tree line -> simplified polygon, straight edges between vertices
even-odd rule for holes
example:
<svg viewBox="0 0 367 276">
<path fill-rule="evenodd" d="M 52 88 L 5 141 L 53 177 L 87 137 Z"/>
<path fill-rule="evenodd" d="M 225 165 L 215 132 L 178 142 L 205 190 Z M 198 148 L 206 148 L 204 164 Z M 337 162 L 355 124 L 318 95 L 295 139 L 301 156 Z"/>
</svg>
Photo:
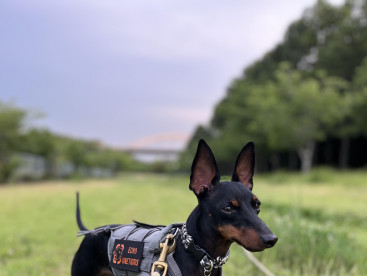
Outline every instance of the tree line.
<svg viewBox="0 0 367 276">
<path fill-rule="evenodd" d="M 319 0 L 313 7 L 306 9 L 300 19 L 290 24 L 282 42 L 253 64 L 246 68 L 241 76 L 233 80 L 226 92 L 225 96 L 216 106 L 210 124 L 198 126 L 186 150 L 181 157 L 181 163 L 186 167 L 194 150 L 196 142 L 199 138 L 205 138 L 215 149 L 222 166 L 230 173 L 236 148 L 250 139 L 255 142 L 257 151 L 257 166 L 260 171 L 267 171 L 281 168 L 308 172 L 314 164 L 335 166 L 341 168 L 366 166 L 367 160 L 367 0 L 347 0 L 342 6 L 334 6 L 323 0 Z"/>
<path fill-rule="evenodd" d="M 55 134 L 46 129 L 36 128 L 30 128 L 28 125 L 32 113 L 8 103 L 0 102 L 0 184 L 16 178 L 16 180 L 28 180 L 23 178 L 27 178 L 31 179 L 35 174 L 17 175 L 17 169 L 25 162 L 29 160 L 33 162 L 42 164 L 42 168 L 41 178 L 69 177 L 87 175 L 97 175 L 97 172 L 104 172 L 104 175 L 113 175 L 122 171 L 143 169 L 141 164 L 133 160 L 125 151 L 110 148 L 97 141 L 88 141 Z M 40 159 L 43 162 L 35 162 Z"/>
</svg>

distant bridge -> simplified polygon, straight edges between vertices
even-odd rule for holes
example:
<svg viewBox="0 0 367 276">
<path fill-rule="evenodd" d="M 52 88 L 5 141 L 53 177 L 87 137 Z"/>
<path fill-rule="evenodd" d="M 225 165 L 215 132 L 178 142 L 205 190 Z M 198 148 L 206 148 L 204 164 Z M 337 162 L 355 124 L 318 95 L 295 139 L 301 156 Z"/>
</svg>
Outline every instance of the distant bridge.
<svg viewBox="0 0 367 276">
<path fill-rule="evenodd" d="M 176 161 L 190 137 L 190 134 L 180 133 L 164 133 L 162 134 L 154 135 L 143 138 L 133 142 L 127 147 L 123 150 L 132 155 L 134 159 L 145 162 L 164 161 Z"/>
<path fill-rule="evenodd" d="M 164 161 L 174 161 L 178 160 L 179 154 L 180 154 L 182 150 L 176 149 L 159 149 L 145 148 L 142 148 L 138 149 L 125 149 L 125 153 L 126 152 L 132 155 L 134 159 L 145 162 Z"/>
</svg>

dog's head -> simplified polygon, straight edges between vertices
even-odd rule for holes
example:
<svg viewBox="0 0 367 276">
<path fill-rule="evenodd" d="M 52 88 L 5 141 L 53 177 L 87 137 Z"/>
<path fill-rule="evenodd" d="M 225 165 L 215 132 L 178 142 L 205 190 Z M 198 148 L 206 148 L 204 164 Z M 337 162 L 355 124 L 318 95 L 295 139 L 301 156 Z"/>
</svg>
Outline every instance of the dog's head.
<svg viewBox="0 0 367 276">
<path fill-rule="evenodd" d="M 240 152 L 236 161 L 231 181 L 226 181 L 220 182 L 220 176 L 214 156 L 210 148 L 204 140 L 200 140 L 198 146 L 191 170 L 190 183 L 189 188 L 194 192 L 198 199 L 199 203 L 199 207 L 208 224 L 214 228 L 223 239 L 237 243 L 250 251 L 261 251 L 267 248 L 274 246 L 277 241 L 277 237 L 273 234 L 267 226 L 258 216 L 260 209 L 260 201 L 252 192 L 255 160 L 254 145 L 251 141 Z"/>
</svg>

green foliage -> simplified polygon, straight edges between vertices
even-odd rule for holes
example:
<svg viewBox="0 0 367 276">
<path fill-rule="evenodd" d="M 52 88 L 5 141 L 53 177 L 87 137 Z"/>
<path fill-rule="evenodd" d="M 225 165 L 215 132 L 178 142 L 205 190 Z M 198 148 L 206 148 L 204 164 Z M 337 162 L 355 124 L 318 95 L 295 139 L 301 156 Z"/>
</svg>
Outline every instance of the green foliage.
<svg viewBox="0 0 367 276">
<path fill-rule="evenodd" d="M 26 113 L 24 110 L 17 108 L 10 104 L 7 104 L 0 102 L 0 183 L 8 180 L 16 167 L 16 164 L 10 159 L 15 150 L 21 143 L 20 135 L 23 127 L 24 127 L 24 121 L 26 117 Z"/>
<path fill-rule="evenodd" d="M 314 168 L 307 177 L 308 181 L 312 183 L 316 183 L 331 182 L 334 174 L 337 174 L 336 170 L 328 167 L 317 167 L 319 168 Z"/>
<path fill-rule="evenodd" d="M 0 102 L 0 143 L 0 151 L 3 155 L 17 147 L 20 141 L 19 135 L 23 127 L 26 114 L 24 110 L 17 108 L 10 104 L 7 104 Z"/>
<path fill-rule="evenodd" d="M 133 170 L 136 163 L 129 155 L 121 150 L 113 150 L 103 145 L 96 141 L 87 141 L 67 138 L 63 137 L 58 144 L 59 150 L 59 154 L 63 159 L 71 162 L 76 169 L 76 173 L 80 174 L 81 169 L 103 168 L 108 169 L 114 174 L 123 171 Z"/>
<path fill-rule="evenodd" d="M 22 142 L 19 146 L 17 151 L 22 151 L 38 155 L 45 157 L 51 157 L 55 152 L 56 148 L 54 135 L 48 130 L 34 128 L 29 130 L 21 135 Z"/>
<path fill-rule="evenodd" d="M 15 160 L 12 159 L 8 159 L 3 162 L 0 163 L 0 184 L 3 182 L 7 182 L 11 177 L 13 174 L 19 163 Z"/>
<path fill-rule="evenodd" d="M 82 165 L 86 162 L 86 154 L 88 145 L 82 141 L 78 140 L 71 140 L 71 139 L 66 143 L 65 152 L 66 159 L 70 161 L 74 166 L 77 172 L 79 170 Z"/>
<path fill-rule="evenodd" d="M 354 252 L 357 252 L 362 249 L 348 231 L 338 229 L 341 218 L 339 215 L 331 216 L 326 216 L 321 212 L 317 212 L 296 208 L 289 210 L 287 206 L 269 206 L 272 214 L 278 216 L 272 226 L 272 230 L 279 234 L 279 239 L 284 241 L 275 247 L 272 256 L 277 255 L 277 257 L 274 261 L 278 260 L 292 275 L 330 275 L 336 273 L 349 274 L 347 275 L 363 273 L 360 269 L 364 266 L 362 259 L 357 256 L 353 256 Z"/>
<path fill-rule="evenodd" d="M 358 68 L 356 68 L 356 73 L 353 80 L 353 89 L 350 101 L 352 102 L 351 106 L 351 114 L 349 122 L 350 127 L 352 128 L 351 133 L 355 135 L 361 132 L 366 136 L 367 136 L 366 120 L 367 116 L 367 56 Z"/>
<path fill-rule="evenodd" d="M 367 11 L 365 7 L 366 5 L 366 1 L 346 1 L 345 5 L 338 7 L 334 7 L 324 11 L 322 10 L 317 14 L 315 14 L 318 20 L 323 20 L 327 22 L 324 25 L 323 31 L 326 37 L 318 46 L 319 53 L 316 67 L 325 70 L 328 74 L 338 76 L 350 81 L 353 79 L 355 68 L 359 66 L 362 60 L 367 54 L 367 28 L 365 21 Z M 336 19 L 329 23 L 327 19 L 331 14 Z"/>
<path fill-rule="evenodd" d="M 328 78 L 320 75 L 319 79 L 307 77 L 302 77 L 301 73 L 291 69 L 287 64 L 283 63 L 275 73 L 276 77 L 276 81 L 270 81 L 263 85 L 257 84 L 252 86 L 246 102 L 243 107 L 252 117 L 251 122 L 248 126 L 248 131 L 259 137 L 266 137 L 266 143 L 271 150 L 290 149 L 298 149 L 304 147 L 310 142 L 324 140 L 328 130 L 339 122 L 344 117 L 343 108 L 343 99 L 339 91 L 338 86 L 343 86 L 343 81 L 335 78 Z"/>
<path fill-rule="evenodd" d="M 304 162 L 303 151 L 307 150 L 317 141 L 324 141 L 327 135 L 344 117 L 348 109 L 344 107 L 344 96 L 341 92 L 347 87 L 346 81 L 335 77 L 329 77 L 321 72 L 317 72 L 317 77 L 311 77 L 291 68 L 288 63 L 281 63 L 274 73 L 274 79 L 263 83 L 244 81 L 235 82 L 228 92 L 227 96 L 216 108 L 214 117 L 211 123 L 212 127 L 220 134 L 212 135 L 212 144 L 216 144 L 216 139 L 223 148 L 219 147 L 219 158 L 228 162 L 235 157 L 234 145 L 240 147 L 241 143 L 254 139 L 258 145 L 270 151 L 293 150 L 300 152 L 301 161 Z M 194 138 L 201 133 L 197 132 Z"/>
</svg>

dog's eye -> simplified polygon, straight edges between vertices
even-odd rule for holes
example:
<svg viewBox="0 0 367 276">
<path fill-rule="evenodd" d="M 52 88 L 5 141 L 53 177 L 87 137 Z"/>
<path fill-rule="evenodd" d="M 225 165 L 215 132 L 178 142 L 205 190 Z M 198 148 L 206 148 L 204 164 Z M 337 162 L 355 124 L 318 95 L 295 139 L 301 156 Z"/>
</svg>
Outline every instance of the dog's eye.
<svg viewBox="0 0 367 276">
<path fill-rule="evenodd" d="M 233 211 L 232 207 L 228 206 L 227 206 L 221 210 L 225 211 L 224 212 L 228 213 L 232 213 Z"/>
</svg>

